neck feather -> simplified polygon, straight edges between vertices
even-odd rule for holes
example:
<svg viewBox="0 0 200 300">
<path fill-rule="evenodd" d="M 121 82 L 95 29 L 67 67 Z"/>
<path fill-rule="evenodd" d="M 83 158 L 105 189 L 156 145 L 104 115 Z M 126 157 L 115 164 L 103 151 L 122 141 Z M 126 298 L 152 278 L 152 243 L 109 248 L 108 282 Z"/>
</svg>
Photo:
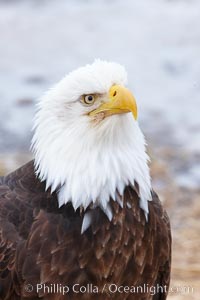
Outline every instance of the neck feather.
<svg viewBox="0 0 200 300">
<path fill-rule="evenodd" d="M 110 197 L 116 201 L 120 201 L 120 197 L 123 193 L 126 186 L 130 185 L 134 186 L 136 182 L 139 189 L 140 205 L 144 211 L 146 216 L 148 215 L 148 201 L 151 200 L 151 187 L 148 163 L 148 157 L 146 153 L 144 137 L 138 125 L 130 114 L 121 116 L 113 116 L 104 120 L 101 125 L 92 127 L 87 123 L 70 127 L 66 131 L 61 128 L 56 128 L 53 123 L 45 124 L 45 131 L 43 124 L 36 125 L 32 146 L 35 156 L 35 166 L 36 172 L 42 182 L 46 179 L 46 188 L 50 187 L 52 192 L 57 190 L 58 196 L 59 206 L 71 202 L 74 208 L 83 207 L 85 210 L 89 205 L 100 206 L 110 219 L 112 216 L 109 206 Z"/>
</svg>

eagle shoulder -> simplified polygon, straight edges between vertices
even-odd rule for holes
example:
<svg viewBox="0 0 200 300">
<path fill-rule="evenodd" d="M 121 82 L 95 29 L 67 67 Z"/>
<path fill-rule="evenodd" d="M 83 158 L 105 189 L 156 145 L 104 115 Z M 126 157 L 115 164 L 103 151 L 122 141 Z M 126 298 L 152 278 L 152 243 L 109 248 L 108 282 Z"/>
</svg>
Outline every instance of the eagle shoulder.
<svg viewBox="0 0 200 300">
<path fill-rule="evenodd" d="M 110 203 L 113 213 L 111 222 L 99 207 L 93 208 L 93 217 L 91 226 L 81 235 L 81 230 L 84 213 L 79 209 L 75 211 L 70 203 L 59 208 L 56 193 L 51 194 L 50 191 L 45 191 L 45 184 L 40 182 L 35 175 L 33 163 L 32 161 L 16 171 L 1 179 L 0 194 L 0 299 L 20 299 L 24 297 L 31 297 L 35 299 L 39 297 L 49 297 L 41 290 L 38 294 L 35 289 L 30 293 L 23 288 L 28 284 L 35 286 L 39 283 L 47 284 L 54 283 L 60 283 L 71 286 L 75 283 L 85 284 L 92 283 L 101 288 L 104 284 L 114 283 L 118 285 L 137 286 L 143 284 L 169 286 L 171 249 L 171 238 L 169 220 L 156 194 L 152 191 L 152 201 L 149 201 L 149 217 L 147 222 L 144 213 L 140 208 L 140 200 L 138 196 L 138 191 L 128 186 L 123 195 L 123 206 L 111 199 Z M 114 295 L 116 299 L 137 299 L 141 299 L 141 294 Z M 166 299 L 168 292 L 155 295 L 153 299 Z M 68 294 L 69 299 L 80 299 L 80 294 Z M 102 295 L 102 299 L 112 297 L 110 293 Z M 93 299 L 94 295 L 85 295 L 87 299 Z M 150 299 L 148 295 L 143 295 L 145 300 Z"/>
</svg>

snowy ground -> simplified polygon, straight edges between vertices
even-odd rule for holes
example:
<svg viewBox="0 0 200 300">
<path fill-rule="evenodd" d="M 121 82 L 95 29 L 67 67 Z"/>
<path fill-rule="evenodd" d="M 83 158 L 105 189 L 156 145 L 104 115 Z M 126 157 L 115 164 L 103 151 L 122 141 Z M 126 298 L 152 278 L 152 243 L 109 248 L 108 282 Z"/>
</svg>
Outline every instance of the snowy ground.
<svg viewBox="0 0 200 300">
<path fill-rule="evenodd" d="M 181 184 L 187 184 L 192 181 L 197 187 L 200 182 L 200 169 L 197 165 L 200 150 L 200 4 L 199 0 L 172 1 L 162 0 L 141 0 L 83 1 L 79 0 L 41 1 L 35 0 L 25 1 L 13 1 L 0 1 L 0 153 L 17 152 L 28 149 L 31 135 L 30 131 L 36 98 L 69 71 L 79 66 L 92 61 L 97 57 L 122 63 L 127 68 L 129 76 L 129 84 L 135 95 L 139 106 L 139 116 L 141 125 L 147 136 L 149 143 L 155 141 L 157 146 L 163 145 L 173 147 L 182 153 L 189 153 L 187 173 L 177 177 Z"/>
</svg>

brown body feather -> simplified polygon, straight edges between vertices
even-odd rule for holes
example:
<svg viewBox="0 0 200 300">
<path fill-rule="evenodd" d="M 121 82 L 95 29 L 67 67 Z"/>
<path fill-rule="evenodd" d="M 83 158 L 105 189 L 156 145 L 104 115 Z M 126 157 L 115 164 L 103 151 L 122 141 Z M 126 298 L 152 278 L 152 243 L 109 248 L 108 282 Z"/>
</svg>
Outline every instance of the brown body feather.
<svg viewBox="0 0 200 300">
<path fill-rule="evenodd" d="M 75 212 L 70 203 L 59 209 L 56 193 L 51 195 L 49 191 L 45 192 L 45 184 L 40 182 L 35 175 L 32 161 L 10 175 L 1 179 L 0 192 L 0 299 L 46 299 L 50 300 L 73 299 L 106 299 L 165 300 L 168 293 L 160 291 L 153 296 L 147 289 L 153 286 L 162 286 L 165 290 L 169 285 L 170 274 L 171 240 L 169 220 L 157 196 L 153 192 L 153 201 L 149 202 L 149 219 L 147 223 L 144 214 L 139 205 L 138 193 L 131 187 L 126 188 L 123 199 L 123 209 L 118 203 L 111 200 L 111 204 L 113 212 L 113 219 L 111 223 L 99 208 L 94 208 L 92 225 L 81 235 L 81 228 L 84 214 L 79 209 Z M 121 292 L 110 293 L 109 284 L 126 287 L 146 286 L 147 293 L 134 293 L 133 289 L 129 292 Z M 70 291 L 64 296 L 58 291 L 57 293 L 41 290 L 37 292 L 36 285 L 41 283 L 49 287 L 58 283 L 57 287 L 68 286 Z M 75 293 L 71 290 L 74 284 L 82 286 L 93 283 L 93 288 L 98 287 L 100 293 L 91 292 Z M 34 287 L 32 291 L 27 291 L 27 285 L 30 290 L 30 285 Z M 127 203 L 131 203 L 131 208 Z"/>
</svg>

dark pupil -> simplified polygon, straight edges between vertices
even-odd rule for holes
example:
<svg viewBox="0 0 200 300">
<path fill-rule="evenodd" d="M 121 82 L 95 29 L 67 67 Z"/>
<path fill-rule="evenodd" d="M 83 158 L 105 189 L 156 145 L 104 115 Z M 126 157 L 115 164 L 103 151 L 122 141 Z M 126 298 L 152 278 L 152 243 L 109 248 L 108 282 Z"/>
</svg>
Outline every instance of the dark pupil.
<svg viewBox="0 0 200 300">
<path fill-rule="evenodd" d="M 88 97 L 88 101 L 92 101 L 93 100 L 93 96 L 91 95 L 89 96 Z"/>
</svg>

